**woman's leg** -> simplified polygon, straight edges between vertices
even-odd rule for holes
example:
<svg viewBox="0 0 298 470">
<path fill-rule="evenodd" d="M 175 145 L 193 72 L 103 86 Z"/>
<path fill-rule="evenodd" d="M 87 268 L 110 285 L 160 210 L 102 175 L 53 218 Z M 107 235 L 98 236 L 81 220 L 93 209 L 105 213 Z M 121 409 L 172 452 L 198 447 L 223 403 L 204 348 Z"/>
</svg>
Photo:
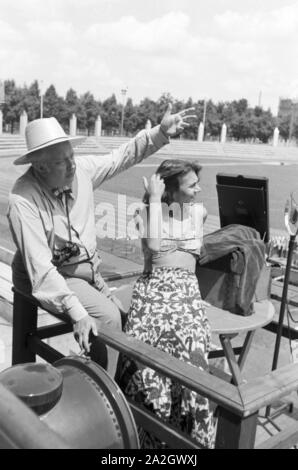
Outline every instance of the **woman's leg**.
<svg viewBox="0 0 298 470">
<path fill-rule="evenodd" d="M 102 325 L 107 325 L 117 330 L 121 330 L 121 318 L 119 309 L 112 301 L 87 282 L 78 278 L 66 278 L 67 285 L 76 295 L 81 303 L 87 311 L 96 321 L 99 331 Z M 114 378 L 116 370 L 118 358 L 118 352 L 114 349 L 107 346 L 107 353 L 108 363 L 107 370 L 110 375 Z"/>
<path fill-rule="evenodd" d="M 210 327 L 203 308 L 199 291 L 197 280 L 187 272 L 164 268 L 157 270 L 148 277 L 144 276 L 137 281 L 133 295 L 131 306 L 126 325 L 126 332 L 131 335 L 168 353 L 173 356 L 202 370 L 208 371 L 208 361 L 207 357 L 210 345 Z M 210 409 L 208 399 L 177 384 L 148 367 L 132 367 L 132 361 L 128 359 L 124 364 L 122 382 L 123 389 L 132 398 L 136 400 L 140 399 L 160 417 L 188 432 L 201 443 L 208 447 L 212 447 L 214 434 L 213 418 Z"/>
</svg>

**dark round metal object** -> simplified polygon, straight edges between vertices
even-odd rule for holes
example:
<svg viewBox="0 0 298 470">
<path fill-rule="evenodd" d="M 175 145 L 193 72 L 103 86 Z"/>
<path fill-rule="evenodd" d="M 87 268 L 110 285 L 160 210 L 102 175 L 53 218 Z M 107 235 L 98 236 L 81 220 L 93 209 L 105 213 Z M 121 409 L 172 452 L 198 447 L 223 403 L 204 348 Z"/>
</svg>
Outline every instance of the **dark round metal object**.
<svg viewBox="0 0 298 470">
<path fill-rule="evenodd" d="M 75 356 L 64 358 L 58 361 L 54 365 L 29 363 L 12 367 L 0 373 L 0 382 L 35 411 L 43 422 L 73 448 L 90 449 L 134 449 L 139 448 L 138 434 L 133 416 L 129 406 L 122 392 L 116 383 L 103 368 L 89 359 Z"/>
<path fill-rule="evenodd" d="M 60 398 L 62 393 L 63 383 L 63 377 L 60 371 L 49 364 L 38 363 L 27 363 L 14 366 L 0 373 L 0 382 L 15 395 L 19 398 L 38 414 L 40 415 L 47 412 L 52 408 L 53 408 Z"/>
<path fill-rule="evenodd" d="M 68 357 L 60 360 L 54 364 L 63 375 L 63 392 L 61 398 L 55 407 L 45 416 L 40 418 L 51 428 L 61 435 L 65 436 L 66 440 L 73 446 L 82 448 L 121 449 L 134 449 L 139 447 L 138 435 L 134 419 L 129 406 L 122 392 L 116 383 L 103 368 L 88 358 L 74 357 Z"/>
</svg>

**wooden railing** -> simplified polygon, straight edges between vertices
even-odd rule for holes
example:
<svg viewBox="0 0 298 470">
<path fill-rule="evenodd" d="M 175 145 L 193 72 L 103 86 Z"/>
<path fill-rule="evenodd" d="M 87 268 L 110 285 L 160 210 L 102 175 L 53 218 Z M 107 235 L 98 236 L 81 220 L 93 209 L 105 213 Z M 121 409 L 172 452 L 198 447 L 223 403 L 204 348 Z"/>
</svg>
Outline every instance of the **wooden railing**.
<svg viewBox="0 0 298 470">
<path fill-rule="evenodd" d="M 238 386 L 233 385 L 216 376 L 209 374 L 183 362 L 147 344 L 105 326 L 100 329 L 98 336 L 104 343 L 150 367 L 155 370 L 206 397 L 216 404 L 218 421 L 216 440 L 216 448 L 230 448 L 237 449 L 254 448 L 258 415 L 260 409 L 277 401 L 294 390 L 298 390 L 298 364 L 287 366 L 270 373 L 264 377 L 255 379 L 245 384 Z M 38 303 L 31 297 L 15 292 L 14 297 L 13 332 L 13 364 L 28 362 L 34 362 L 37 354 L 52 363 L 63 356 L 59 352 L 43 342 L 43 339 L 66 333 L 72 331 L 72 326 L 65 317 L 56 324 L 40 328 L 37 327 L 37 313 Z M 160 420 L 155 416 L 135 403 L 130 403 L 137 424 L 154 434 L 173 448 L 199 448 L 198 443 Z M 285 436 L 281 433 L 279 441 L 285 445 L 295 440 L 297 433 L 296 427 L 292 434 Z M 269 447 L 276 448 L 276 440 L 263 444 Z"/>
</svg>

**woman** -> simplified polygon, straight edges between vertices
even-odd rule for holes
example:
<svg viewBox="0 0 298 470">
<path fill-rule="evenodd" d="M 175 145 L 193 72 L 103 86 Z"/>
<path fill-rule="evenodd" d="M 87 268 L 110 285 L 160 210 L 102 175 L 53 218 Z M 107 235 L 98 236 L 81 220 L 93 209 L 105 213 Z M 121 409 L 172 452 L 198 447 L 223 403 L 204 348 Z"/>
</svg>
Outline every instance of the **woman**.
<svg viewBox="0 0 298 470">
<path fill-rule="evenodd" d="M 210 328 L 201 298 L 195 271 L 196 257 L 200 252 L 203 222 L 208 214 L 201 204 L 196 203 L 197 194 L 201 191 L 199 184 L 200 167 L 197 163 L 178 160 L 166 160 L 160 166 L 149 182 L 144 178 L 146 193 L 144 197 L 145 210 L 136 217 L 137 227 L 142 237 L 142 245 L 144 256 L 144 273 L 136 282 L 125 328 L 126 333 L 158 348 L 202 370 L 208 370 L 207 358 L 210 345 Z M 187 432 L 205 446 L 212 447 L 214 438 L 214 423 L 207 399 L 159 374 L 150 368 L 137 364 L 132 360 L 125 358 L 120 382 L 126 394 L 131 398 L 142 403 L 161 418 Z M 153 448 L 162 447 L 162 443 L 148 433 L 141 431 L 140 439 L 142 447 Z"/>
</svg>

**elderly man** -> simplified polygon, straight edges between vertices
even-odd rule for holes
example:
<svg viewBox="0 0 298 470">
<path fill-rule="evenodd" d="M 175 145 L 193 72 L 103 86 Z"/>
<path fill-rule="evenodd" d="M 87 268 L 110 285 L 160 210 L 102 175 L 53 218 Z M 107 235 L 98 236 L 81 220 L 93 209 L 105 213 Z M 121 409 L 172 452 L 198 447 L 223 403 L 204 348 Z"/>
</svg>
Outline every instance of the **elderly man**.
<svg viewBox="0 0 298 470">
<path fill-rule="evenodd" d="M 96 247 L 96 236 L 93 193 L 103 182 L 147 157 L 169 142 L 168 137 L 180 133 L 188 124 L 186 119 L 191 117 L 186 110 L 172 115 L 170 104 L 160 124 L 148 131 L 144 130 L 126 144 L 105 156 L 86 155 L 74 158 L 73 145 L 82 138 L 67 136 L 55 118 L 38 119 L 29 123 L 26 129 L 27 153 L 15 161 L 16 165 L 31 164 L 30 168 L 16 181 L 9 198 L 8 216 L 10 227 L 17 249 L 12 265 L 14 286 L 19 290 L 31 294 L 46 308 L 53 312 L 67 314 L 74 325 L 74 335 L 80 346 L 86 353 L 90 351 L 89 336 L 91 332 L 96 336 L 101 324 L 106 324 L 117 329 L 121 328 L 120 312 L 99 272 L 100 259 Z M 118 354 L 111 348 L 107 348 L 108 372 L 114 377 Z"/>
</svg>

